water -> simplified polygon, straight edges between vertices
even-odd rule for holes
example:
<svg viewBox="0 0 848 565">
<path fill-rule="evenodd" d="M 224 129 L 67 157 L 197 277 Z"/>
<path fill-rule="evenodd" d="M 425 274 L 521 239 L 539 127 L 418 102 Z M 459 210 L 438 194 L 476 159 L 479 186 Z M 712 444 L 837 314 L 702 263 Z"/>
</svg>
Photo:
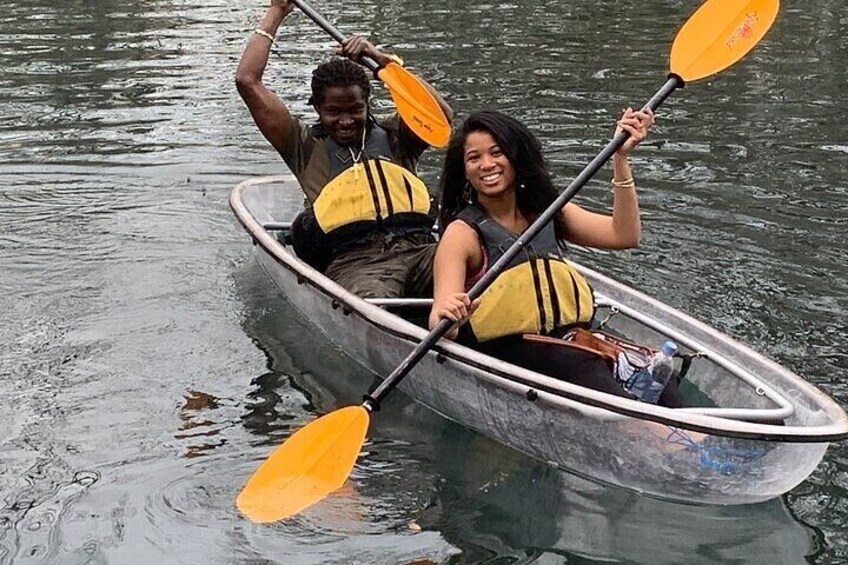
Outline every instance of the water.
<svg viewBox="0 0 848 565">
<path fill-rule="evenodd" d="M 0 10 L 0 334 L 0 563 L 464 563 L 719 562 L 784 563 L 846 561 L 848 446 L 834 445 L 815 474 L 783 499 L 746 507 L 716 508 L 667 504 L 565 475 L 453 425 L 395 395 L 381 413 L 347 491 L 293 522 L 254 526 L 237 515 L 233 498 L 252 469 L 280 440 L 318 413 L 356 401 L 369 380 L 281 303 L 249 255 L 249 242 L 225 206 L 229 189 L 246 176 L 283 172 L 283 166 L 255 129 L 232 84 L 241 49 L 265 6 L 261 2 L 95 1 L 10 0 Z M 844 133 L 848 14 L 837 0 L 785 3 L 776 26 L 754 53 L 733 69 L 676 93 L 663 109 L 654 136 L 633 156 L 644 216 L 643 245 L 632 252 L 576 251 L 577 257 L 739 338 L 798 372 L 847 406 L 848 253 L 845 249 L 848 142 Z M 663 83 L 669 41 L 693 4 L 679 0 L 648 3 L 532 0 L 513 4 L 353 0 L 315 5 L 346 32 L 371 32 L 443 91 L 460 116 L 485 105 L 509 111 L 538 132 L 559 182 L 566 183 L 601 147 L 620 108 L 641 103 Z M 305 117 L 308 74 L 332 43 L 302 15 L 286 21 L 266 77 Z M 608 170 L 578 196 L 584 205 L 602 210 L 609 204 Z M 436 180 L 440 157 L 431 153 L 421 167 L 428 182 Z"/>
</svg>

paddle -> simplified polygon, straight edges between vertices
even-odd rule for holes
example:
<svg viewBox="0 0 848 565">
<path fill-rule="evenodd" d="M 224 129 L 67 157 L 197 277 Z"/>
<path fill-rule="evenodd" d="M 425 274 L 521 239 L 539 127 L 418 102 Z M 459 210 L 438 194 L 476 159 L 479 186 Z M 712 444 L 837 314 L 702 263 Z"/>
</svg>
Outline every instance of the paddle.
<svg viewBox="0 0 848 565">
<path fill-rule="evenodd" d="M 421 139 L 433 147 L 442 147 L 447 144 L 451 131 L 450 125 L 441 107 L 432 94 L 417 77 L 396 62 L 390 62 L 382 68 L 370 57 L 362 57 L 363 64 L 377 76 L 387 87 L 399 114 L 414 133 Z M 346 37 L 303 0 L 290 0 L 295 5 L 337 41 L 342 44 Z"/>
<path fill-rule="evenodd" d="M 294 515 L 342 486 L 350 474 L 366 436 L 371 414 L 385 397 L 454 324 L 449 320 L 443 319 L 401 363 L 365 400 L 362 405 L 343 408 L 321 417 L 297 431 L 258 468 L 237 498 L 237 506 L 250 519 L 257 522 L 271 522 Z M 777 14 L 780 0 L 707 0 L 690 18 L 678 32 L 671 50 L 669 79 L 643 108 L 657 109 L 675 89 L 683 87 L 685 81 L 693 81 L 719 72 L 737 61 L 755 46 L 771 26 Z M 513 258 L 559 211 L 624 143 L 629 134 L 622 132 L 614 137 L 602 151 L 531 225 L 490 269 L 467 293 L 472 301 L 480 296 Z"/>
</svg>

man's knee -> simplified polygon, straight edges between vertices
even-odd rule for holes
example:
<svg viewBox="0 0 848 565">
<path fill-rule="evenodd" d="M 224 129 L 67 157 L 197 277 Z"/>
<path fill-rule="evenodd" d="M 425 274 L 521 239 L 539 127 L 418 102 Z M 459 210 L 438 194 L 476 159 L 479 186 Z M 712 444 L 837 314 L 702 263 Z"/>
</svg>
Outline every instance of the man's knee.
<svg viewBox="0 0 848 565">
<path fill-rule="evenodd" d="M 341 285 L 354 294 L 362 298 L 401 298 L 402 284 L 391 278 L 377 276 L 377 277 L 364 278 L 354 277 L 346 284 Z"/>
</svg>

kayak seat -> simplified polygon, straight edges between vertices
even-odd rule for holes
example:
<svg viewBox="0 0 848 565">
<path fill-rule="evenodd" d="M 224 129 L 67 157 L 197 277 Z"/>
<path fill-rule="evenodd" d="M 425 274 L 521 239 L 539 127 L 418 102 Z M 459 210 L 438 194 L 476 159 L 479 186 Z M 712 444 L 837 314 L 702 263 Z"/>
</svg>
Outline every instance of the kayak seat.
<svg viewBox="0 0 848 565">
<path fill-rule="evenodd" d="M 594 348 L 584 343 L 564 338 L 559 338 L 534 334 L 524 334 L 522 339 L 528 342 L 568 348 L 574 352 L 576 356 L 585 356 L 602 359 L 612 372 L 616 363 L 616 357 L 606 350 Z"/>
</svg>

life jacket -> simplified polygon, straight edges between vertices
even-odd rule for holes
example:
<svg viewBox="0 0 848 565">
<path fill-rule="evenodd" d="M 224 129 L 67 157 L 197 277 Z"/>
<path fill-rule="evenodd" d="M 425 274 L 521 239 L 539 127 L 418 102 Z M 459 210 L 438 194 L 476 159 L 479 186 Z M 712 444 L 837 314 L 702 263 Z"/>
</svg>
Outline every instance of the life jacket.
<svg viewBox="0 0 848 565">
<path fill-rule="evenodd" d="M 339 244 L 368 234 L 378 227 L 386 228 L 389 232 L 428 231 L 433 222 L 428 215 L 430 208 L 430 196 L 424 183 L 415 173 L 396 163 L 390 146 L 388 133 L 375 123 L 368 132 L 362 153 L 355 160 L 350 148 L 342 146 L 328 137 L 323 140 L 329 161 L 329 180 L 313 203 L 313 209 L 318 224 L 331 244 Z"/>
<path fill-rule="evenodd" d="M 469 320 L 470 328 L 478 343 L 509 335 L 520 334 L 535 334 L 546 335 L 558 329 L 589 324 L 594 316 L 594 302 L 592 289 L 584 277 L 564 259 L 555 231 L 553 220 L 508 264 L 506 268 L 482 294 L 480 304 Z M 457 217 L 475 229 L 485 250 L 488 265 L 492 266 L 519 237 L 491 219 L 477 206 L 471 205 L 462 210 Z"/>
</svg>

